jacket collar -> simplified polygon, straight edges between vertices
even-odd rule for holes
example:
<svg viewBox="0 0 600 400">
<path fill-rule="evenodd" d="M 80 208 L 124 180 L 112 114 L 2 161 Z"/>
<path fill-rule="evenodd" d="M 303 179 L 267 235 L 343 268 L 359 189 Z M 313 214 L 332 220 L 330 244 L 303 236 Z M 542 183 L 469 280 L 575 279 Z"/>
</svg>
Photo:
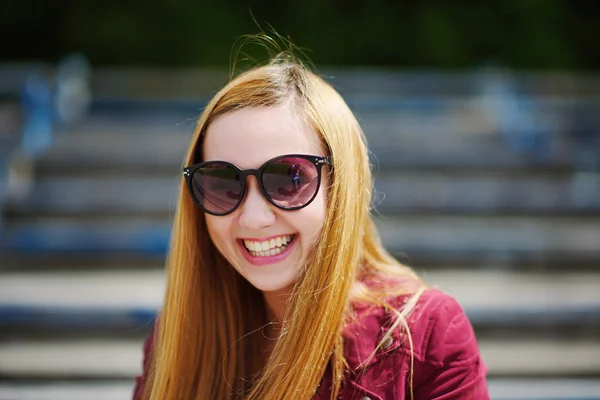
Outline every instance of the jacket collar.
<svg viewBox="0 0 600 400">
<path fill-rule="evenodd" d="M 394 313 L 385 310 L 383 307 L 363 306 L 355 306 L 354 318 L 346 325 L 342 334 L 344 339 L 344 355 L 350 371 L 359 372 L 402 346 L 402 328 L 395 329 L 391 334 L 390 338 L 386 340 L 386 336 L 390 329 L 394 321 Z M 400 296 L 392 301 L 390 305 L 399 308 L 404 304 L 406 297 Z"/>
</svg>

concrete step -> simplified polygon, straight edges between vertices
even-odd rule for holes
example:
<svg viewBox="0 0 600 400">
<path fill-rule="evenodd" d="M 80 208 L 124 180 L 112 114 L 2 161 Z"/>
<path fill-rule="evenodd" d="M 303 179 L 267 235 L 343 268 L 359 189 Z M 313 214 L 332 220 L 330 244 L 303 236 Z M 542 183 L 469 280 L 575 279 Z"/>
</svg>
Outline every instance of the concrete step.
<svg viewBox="0 0 600 400">
<path fill-rule="evenodd" d="M 70 339 L 69 340 L 35 341 L 17 340 L 0 343 L 0 375 L 6 380 L 93 379 L 119 379 L 132 378 L 140 373 L 142 362 L 142 339 L 118 340 L 106 339 L 102 340 Z M 600 347 L 596 341 L 583 341 L 571 342 L 563 340 L 521 340 L 515 341 L 479 339 L 479 345 L 482 356 L 489 370 L 489 377 L 597 377 L 600 373 Z"/>
<path fill-rule="evenodd" d="M 476 170 L 464 173 L 454 173 L 450 171 L 435 171 L 406 172 L 399 169 L 382 172 L 376 176 L 374 204 L 381 213 L 412 213 L 416 212 L 482 214 L 512 214 L 547 215 L 588 213 L 600 215 L 600 174 L 571 174 L 495 172 Z"/>
<path fill-rule="evenodd" d="M 600 378 L 582 379 L 565 379 L 555 378 L 546 380 L 536 379 L 493 379 L 488 379 L 488 385 L 490 393 L 492 399 L 505 400 L 596 400 L 600 399 Z"/>
<path fill-rule="evenodd" d="M 82 219 L 74 221 L 66 221 L 58 219 L 45 219 L 6 227 L 3 233 L 3 240 L 0 244 L 0 252 L 50 253 L 54 254 L 67 253 L 86 253 L 93 258 L 96 254 L 101 258 L 106 252 L 136 253 L 165 256 L 170 235 L 171 224 L 169 220 L 163 219 L 156 221 L 142 217 L 107 217 L 100 220 L 88 219 Z"/>
<path fill-rule="evenodd" d="M 537 259 L 542 262 L 563 257 L 572 257 L 576 259 L 597 259 L 600 254 L 600 223 L 595 218 L 553 217 L 541 217 L 525 216 L 521 217 L 445 216 L 382 216 L 376 219 L 379 231 L 386 247 L 396 254 L 406 254 L 410 260 L 413 256 L 426 259 L 437 258 L 442 255 L 456 259 L 476 257 L 490 261 L 509 262 L 520 259 Z"/>
<path fill-rule="evenodd" d="M 458 168 L 525 169 L 529 168 L 546 169 L 572 169 L 577 162 L 578 148 L 573 143 L 573 137 L 563 132 L 516 132 L 515 135 L 534 135 L 537 142 L 541 143 L 533 151 L 517 151 L 508 144 L 507 138 L 480 125 L 458 120 L 455 115 L 439 115 L 424 117 L 417 114 L 403 114 L 395 112 L 364 112 L 360 119 L 373 155 L 373 162 L 383 167 L 414 168 Z M 188 116 L 173 112 L 155 113 L 151 112 L 137 113 L 128 118 L 104 116 L 95 117 L 70 131 L 56 136 L 53 146 L 41 161 L 41 170 L 52 166 L 65 168 L 82 168 L 100 165 L 118 167 L 149 165 L 178 166 L 182 161 L 194 129 L 199 112 L 190 112 Z"/>
<path fill-rule="evenodd" d="M 418 142 L 389 138 L 378 141 L 369 137 L 369 147 L 372 163 L 380 168 L 425 169 L 451 169 L 464 171 L 474 169 L 526 171 L 531 169 L 540 170 L 572 171 L 577 169 L 577 154 L 565 154 L 569 146 L 561 146 L 560 154 L 541 155 L 537 156 L 525 152 L 521 153 L 508 149 L 501 139 L 495 138 L 489 143 L 480 144 L 468 137 L 451 138 L 444 139 L 448 144 L 440 143 L 441 138 L 433 136 L 426 141 L 420 138 Z M 48 171 L 59 171 L 63 173 L 79 169 L 105 170 L 118 171 L 126 168 L 132 170 L 150 170 L 154 171 L 164 169 L 175 170 L 180 167 L 186 153 L 190 137 L 166 131 L 161 139 L 154 139 L 151 134 L 141 134 L 128 140 L 131 144 L 124 143 L 126 133 L 115 133 L 121 139 L 113 141 L 110 137 L 101 140 L 107 144 L 93 143 L 80 150 L 73 145 L 68 148 L 53 148 L 41 158 L 38 169 L 41 173 Z M 171 142 L 163 147 L 159 144 L 166 141 Z"/>
<path fill-rule="evenodd" d="M 10 382 L 0 383 L 0 400 L 121 400 L 131 398 L 134 384 L 132 380 L 100 380 L 102 381 L 64 382 Z M 554 379 L 550 380 L 536 379 L 499 379 L 492 378 L 487 381 L 491 398 L 496 400 L 600 400 L 600 379 Z"/>
<path fill-rule="evenodd" d="M 56 136 L 52 148 L 47 151 L 39 161 L 37 171 L 43 174 L 45 170 L 55 167 L 61 167 L 65 169 L 84 169 L 91 166 L 122 170 L 130 166 L 167 167 L 176 170 L 183 160 L 193 131 L 190 126 L 182 130 L 177 128 L 177 121 L 159 126 L 142 126 L 135 128 L 129 128 L 99 127 L 97 132 L 67 133 Z"/>
<path fill-rule="evenodd" d="M 0 383 L 0 400 L 111 400 L 122 400 L 131 399 L 133 394 L 134 384 L 132 379 L 122 380 L 80 381 L 72 382 L 66 381 L 39 383 L 41 382 L 8 382 Z"/>
<path fill-rule="evenodd" d="M 0 281 L 0 326 L 6 335 L 20 331 L 54 331 L 91 333 L 102 331 L 112 331 L 130 334 L 136 330 L 145 330 L 161 304 L 165 286 L 165 273 L 159 270 L 136 271 L 127 269 L 124 265 L 122 270 L 65 272 L 3 272 Z M 429 284 L 453 295 L 465 309 L 476 329 L 512 329 L 513 333 L 525 330 L 540 332 L 546 330 L 549 336 L 558 332 L 573 336 L 583 330 L 584 336 L 594 336 L 594 329 L 600 329 L 600 274 L 583 273 L 573 274 L 513 273 L 497 271 L 457 271 L 422 272 L 423 277 Z"/>
<path fill-rule="evenodd" d="M 165 272 L 158 270 L 137 271 L 128 269 L 123 265 L 121 269 L 107 272 L 98 271 L 56 272 L 49 271 L 33 273 L 11 272 L 5 272 L 1 274 L 0 287 L 0 304 L 21 307 L 46 308 L 50 309 L 95 310 L 150 309 L 156 310 L 162 302 L 165 286 Z"/>
<path fill-rule="evenodd" d="M 324 78 L 329 81 L 344 94 L 386 97 L 401 96 L 410 98 L 427 95 L 445 98 L 469 95 L 477 92 L 483 79 L 496 76 L 493 71 L 469 71 L 461 72 L 405 70 L 396 70 L 388 68 L 366 67 L 343 67 L 345 68 L 322 67 L 319 72 Z M 213 93 L 228 81 L 229 72 L 225 69 L 194 69 L 120 68 L 99 68 L 94 70 L 93 80 L 94 94 L 101 99 L 127 99 L 132 102 L 138 99 L 188 99 Z M 527 74 L 522 73 L 509 76 L 520 92 L 526 95 L 567 96 L 586 94 L 597 94 L 600 90 L 600 78 L 592 75 L 576 75 L 561 73 Z"/>
<path fill-rule="evenodd" d="M 375 218 L 385 245 L 396 255 L 418 261 L 444 260 L 451 262 L 476 259 L 480 261 L 510 264 L 523 260 L 535 260 L 541 263 L 572 260 L 572 267 L 577 268 L 576 263 L 600 260 L 600 219 L 595 217 L 555 217 L 447 216 L 441 215 L 427 216 L 381 216 Z M 78 253 L 103 254 L 110 252 L 149 254 L 153 255 L 166 254 L 171 228 L 171 220 L 160 218 L 154 220 L 143 217 L 103 216 L 73 219 L 49 218 L 20 219 L 7 222 L 0 245 L 0 252 L 53 253 Z"/>
<path fill-rule="evenodd" d="M 378 212 L 403 214 L 426 213 L 496 214 L 560 215 L 600 215 L 600 174 L 589 174 L 585 177 L 571 174 L 531 173 L 516 174 L 512 173 L 474 171 L 466 173 L 457 173 L 437 171 L 407 172 L 396 170 L 378 174 L 375 183 L 374 204 Z M 80 173 L 72 176 L 42 176 L 34 182 L 30 194 L 13 198 L 6 206 L 8 215 L 25 216 L 80 216 L 88 214 L 147 214 L 168 216 L 175 208 L 180 186 L 183 181 L 180 171 L 165 171 L 161 173 L 151 172 L 146 173 L 124 171 L 113 175 Z"/>
<path fill-rule="evenodd" d="M 24 252 L 0 252 L 0 272 L 46 272 L 59 273 L 63 272 L 100 271 L 106 272 L 122 270 L 125 265 L 127 270 L 138 271 L 151 271 L 162 270 L 165 265 L 165 254 L 117 253 L 96 253 L 91 258 L 89 253 L 46 253 L 38 252 L 34 253 Z"/>
<path fill-rule="evenodd" d="M 154 174 L 135 176 L 124 175 L 107 177 L 101 176 L 90 176 L 67 178 L 42 178 L 36 181 L 31 193 L 23 198 L 14 199 L 6 205 L 6 211 L 9 215 L 22 216 L 41 215 L 68 216 L 72 215 L 79 216 L 101 214 L 105 215 L 118 214 L 151 215 L 161 214 L 164 218 L 174 211 L 179 191 L 180 179 L 177 173 L 159 176 Z"/>
</svg>

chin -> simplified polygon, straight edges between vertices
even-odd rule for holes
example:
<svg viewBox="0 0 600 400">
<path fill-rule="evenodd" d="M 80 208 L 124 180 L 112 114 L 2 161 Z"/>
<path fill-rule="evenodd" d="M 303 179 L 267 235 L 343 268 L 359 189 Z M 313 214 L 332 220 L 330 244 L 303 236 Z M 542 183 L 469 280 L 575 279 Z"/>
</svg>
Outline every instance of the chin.
<svg viewBox="0 0 600 400">
<path fill-rule="evenodd" d="M 284 290 L 293 287 L 297 276 L 297 273 L 292 276 L 266 277 L 252 277 L 248 279 L 250 277 L 244 277 L 249 283 L 257 289 L 263 292 L 276 292 Z"/>
<path fill-rule="evenodd" d="M 294 282 L 292 279 L 292 281 L 278 282 L 265 282 L 263 281 L 259 282 L 255 282 L 249 281 L 254 287 L 262 292 L 276 292 L 284 290 L 293 286 Z"/>
</svg>

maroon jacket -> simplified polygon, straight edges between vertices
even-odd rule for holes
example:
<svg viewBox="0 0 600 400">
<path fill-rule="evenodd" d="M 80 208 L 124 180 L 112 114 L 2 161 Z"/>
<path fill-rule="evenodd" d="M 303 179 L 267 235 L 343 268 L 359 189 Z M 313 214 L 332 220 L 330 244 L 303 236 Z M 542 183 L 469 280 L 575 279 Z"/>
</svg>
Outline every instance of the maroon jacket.
<svg viewBox="0 0 600 400">
<path fill-rule="evenodd" d="M 486 379 L 486 367 L 481 359 L 472 326 L 461 307 L 452 297 L 437 290 L 430 289 L 424 292 L 408 319 L 413 345 L 413 370 L 412 385 L 415 400 L 489 400 Z M 409 391 L 411 362 L 409 341 L 401 330 L 396 330 L 371 359 L 367 360 L 390 327 L 391 314 L 380 308 L 358 308 L 357 320 L 346 327 L 343 334 L 345 343 L 344 355 L 350 368 L 344 379 L 339 398 L 353 400 L 399 400 L 410 399 Z M 331 374 L 328 368 L 314 400 L 330 400 Z M 152 340 L 152 334 L 144 344 L 144 375 L 146 371 Z M 141 392 L 145 376 L 136 378 L 134 400 Z M 401 309 L 407 297 L 402 295 L 394 300 L 394 306 Z"/>
</svg>

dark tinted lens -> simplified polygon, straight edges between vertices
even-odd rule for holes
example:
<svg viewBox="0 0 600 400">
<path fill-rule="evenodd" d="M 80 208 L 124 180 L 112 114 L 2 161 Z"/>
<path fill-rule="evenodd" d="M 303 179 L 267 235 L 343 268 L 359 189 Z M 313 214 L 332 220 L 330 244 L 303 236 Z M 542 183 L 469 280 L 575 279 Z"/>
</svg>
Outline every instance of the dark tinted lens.
<svg viewBox="0 0 600 400">
<path fill-rule="evenodd" d="M 237 204 L 240 200 L 242 193 L 242 188 L 239 179 L 238 171 L 233 167 L 229 165 L 221 163 L 214 163 L 198 169 L 194 172 L 191 178 L 192 190 L 196 199 L 207 211 L 218 214 L 224 214 L 230 212 Z"/>
<path fill-rule="evenodd" d="M 275 203 L 284 208 L 293 208 L 303 206 L 311 200 L 317 191 L 319 182 L 317 167 L 311 161 L 301 158 L 289 157 L 276 160 L 271 163 L 264 169 L 262 177 L 263 185 L 269 196 Z"/>
</svg>

